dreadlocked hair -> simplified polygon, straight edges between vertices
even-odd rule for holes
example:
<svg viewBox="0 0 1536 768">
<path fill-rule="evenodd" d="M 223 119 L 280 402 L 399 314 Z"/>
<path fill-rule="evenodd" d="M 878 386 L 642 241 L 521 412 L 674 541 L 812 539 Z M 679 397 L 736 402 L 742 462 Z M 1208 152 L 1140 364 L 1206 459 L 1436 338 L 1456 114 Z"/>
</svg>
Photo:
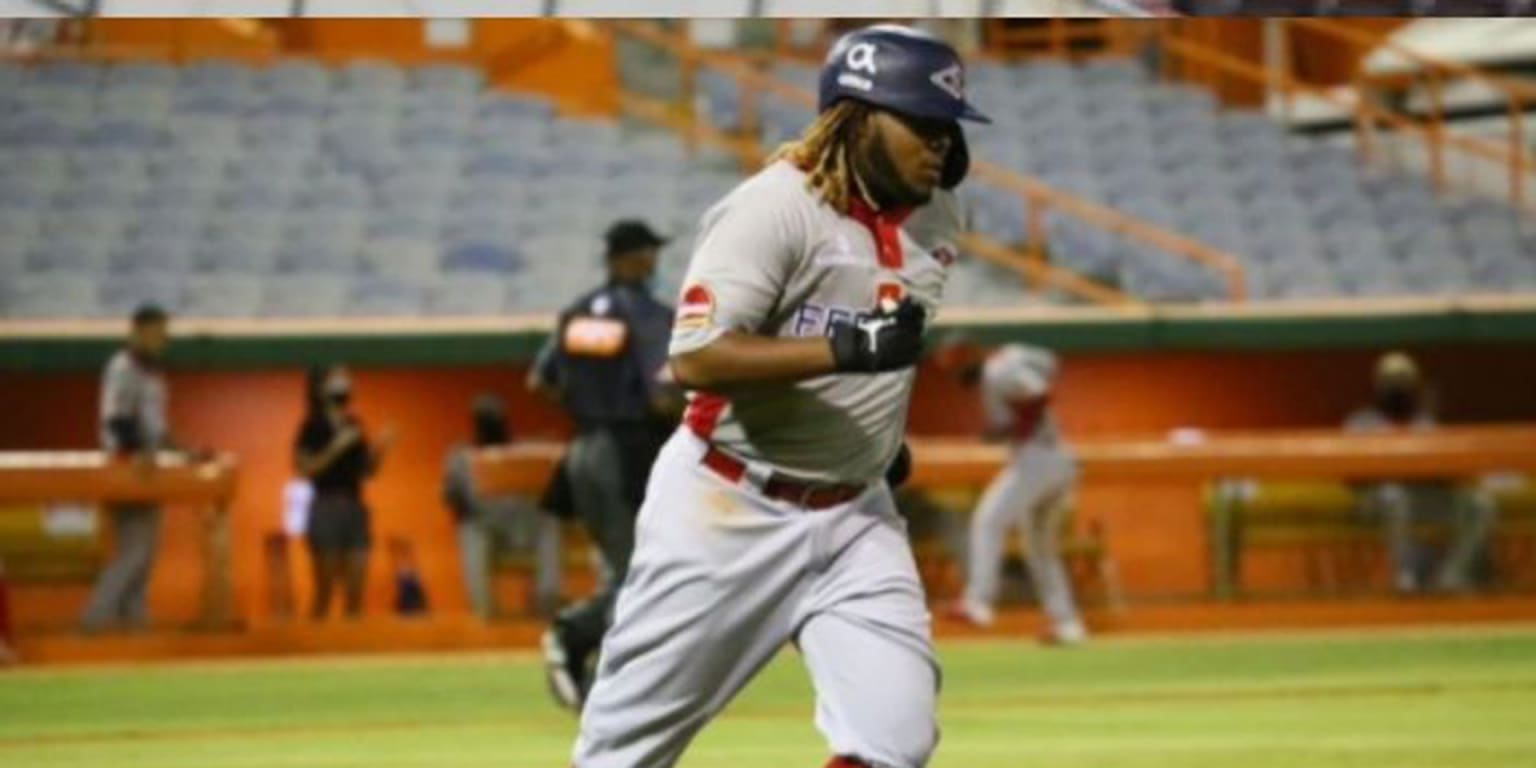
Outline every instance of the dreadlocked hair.
<svg viewBox="0 0 1536 768">
<path fill-rule="evenodd" d="M 851 156 L 855 140 L 872 110 L 864 103 L 844 99 L 821 113 L 797 140 L 783 144 L 772 155 L 770 161 L 786 160 L 807 172 L 807 189 L 839 213 L 847 215 L 855 182 Z"/>
</svg>

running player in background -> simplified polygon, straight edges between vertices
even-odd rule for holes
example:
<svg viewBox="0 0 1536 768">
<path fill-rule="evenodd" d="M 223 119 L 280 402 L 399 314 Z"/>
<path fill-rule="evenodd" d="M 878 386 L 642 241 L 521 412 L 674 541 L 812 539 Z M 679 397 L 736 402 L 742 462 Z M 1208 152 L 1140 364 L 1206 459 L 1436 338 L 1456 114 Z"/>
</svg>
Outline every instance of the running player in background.
<svg viewBox="0 0 1536 768">
<path fill-rule="evenodd" d="M 965 342 L 951 342 L 939 351 L 938 366 L 954 373 L 967 387 L 980 387 L 986 439 L 1010 442 L 1009 463 L 986 489 L 972 517 L 969 542 L 967 584 L 962 597 L 951 610 L 954 616 L 984 628 L 993 625 L 999 578 L 1008 533 L 1018 529 L 1032 584 L 1050 625 L 1041 637 L 1047 644 L 1078 644 L 1088 636 L 1071 590 L 1071 584 L 1059 550 L 1062 527 L 1066 521 L 1078 475 L 1075 460 L 1062 441 L 1050 401 L 1058 370 L 1057 357 L 1047 349 L 1021 344 L 1007 344 L 988 354 Z"/>
</svg>

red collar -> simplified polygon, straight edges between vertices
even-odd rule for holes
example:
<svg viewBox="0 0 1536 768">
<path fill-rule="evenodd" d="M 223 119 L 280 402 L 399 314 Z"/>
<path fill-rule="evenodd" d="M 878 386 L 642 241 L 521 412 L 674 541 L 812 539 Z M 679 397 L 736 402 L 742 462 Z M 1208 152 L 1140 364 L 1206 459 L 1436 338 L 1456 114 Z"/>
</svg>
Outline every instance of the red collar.
<svg viewBox="0 0 1536 768">
<path fill-rule="evenodd" d="M 860 196 L 855 195 L 849 199 L 849 215 L 869 229 L 877 244 L 877 255 L 880 266 L 891 269 L 900 269 L 904 263 L 900 239 L 900 228 L 912 212 L 912 208 L 900 208 L 883 211 L 877 211 Z"/>
</svg>

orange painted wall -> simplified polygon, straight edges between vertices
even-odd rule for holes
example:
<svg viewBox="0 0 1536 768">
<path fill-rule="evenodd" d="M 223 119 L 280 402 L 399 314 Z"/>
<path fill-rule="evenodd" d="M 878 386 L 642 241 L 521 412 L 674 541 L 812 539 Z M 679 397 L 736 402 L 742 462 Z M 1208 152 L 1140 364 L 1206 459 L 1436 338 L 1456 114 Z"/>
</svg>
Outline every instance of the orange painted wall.
<svg viewBox="0 0 1536 768">
<path fill-rule="evenodd" d="M 1220 429 L 1331 426 L 1367 395 L 1372 352 L 1340 352 L 1079 354 L 1066 356 L 1057 402 L 1068 436 L 1153 433 L 1186 426 Z M 463 434 L 468 402 L 479 391 L 499 392 L 511 405 L 514 428 L 522 435 L 563 435 L 563 416 L 521 392 L 522 370 L 510 368 L 365 369 L 356 372 L 359 411 L 372 427 L 394 422 L 403 430 L 401 443 L 367 491 L 380 535 L 406 535 L 416 542 L 421 569 L 436 611 L 464 611 L 450 518 L 437 499 L 443 453 Z M 243 459 L 244 481 L 233 515 L 237 602 L 249 617 L 265 616 L 261 536 L 279 525 L 279 487 L 289 476 L 289 447 L 301 413 L 301 371 L 192 372 L 172 375 L 172 420 L 184 440 L 235 452 Z M 1087 488 L 1081 499 L 1084 517 L 1104 520 L 1128 588 L 1136 595 L 1199 593 L 1206 585 L 1204 530 L 1193 488 L 1140 486 Z M 1448 422 L 1536 420 L 1536 356 L 1528 346 L 1426 349 L 1420 357 L 1439 384 Z M 94 441 L 95 380 L 93 374 L 36 374 L 0 376 L 0 401 L 8 403 L 8 416 L 0 430 L 0 450 L 89 447 Z M 189 620 L 195 611 L 198 567 L 196 527 L 184 511 L 169 514 L 164 550 L 151 590 L 157 616 Z M 915 434 L 969 434 L 980 425 L 974 397 L 928 370 L 921 378 L 911 420 Z M 66 622 L 80 605 L 80 590 L 21 589 L 17 595 L 18 615 L 28 624 Z M 1294 559 L 1261 558 L 1258 578 L 1270 585 L 1294 584 L 1299 572 Z M 374 557 L 369 603 L 371 611 L 387 611 L 390 591 L 382 549 Z M 298 572 L 301 605 L 308 581 Z"/>
</svg>

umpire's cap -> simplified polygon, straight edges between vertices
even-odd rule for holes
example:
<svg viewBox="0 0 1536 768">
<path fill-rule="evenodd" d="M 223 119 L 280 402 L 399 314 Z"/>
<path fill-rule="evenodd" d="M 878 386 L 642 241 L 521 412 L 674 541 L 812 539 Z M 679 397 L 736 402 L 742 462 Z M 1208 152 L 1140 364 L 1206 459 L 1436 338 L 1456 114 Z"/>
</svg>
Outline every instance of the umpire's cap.
<svg viewBox="0 0 1536 768">
<path fill-rule="evenodd" d="M 992 122 L 965 99 L 965 67 L 958 53 L 947 43 L 922 31 L 901 25 L 879 24 L 847 33 L 833 45 L 820 73 L 818 108 L 823 112 L 842 99 L 853 99 L 906 115 L 928 119 L 988 123 Z M 951 190 L 963 180 L 968 170 L 969 157 L 964 135 L 956 123 L 954 140 L 942 173 L 941 186 Z"/>
<path fill-rule="evenodd" d="M 639 249 L 664 246 L 669 240 L 655 232 L 645 222 L 635 219 L 625 219 L 614 222 L 605 234 L 606 254 L 610 259 Z"/>
</svg>

